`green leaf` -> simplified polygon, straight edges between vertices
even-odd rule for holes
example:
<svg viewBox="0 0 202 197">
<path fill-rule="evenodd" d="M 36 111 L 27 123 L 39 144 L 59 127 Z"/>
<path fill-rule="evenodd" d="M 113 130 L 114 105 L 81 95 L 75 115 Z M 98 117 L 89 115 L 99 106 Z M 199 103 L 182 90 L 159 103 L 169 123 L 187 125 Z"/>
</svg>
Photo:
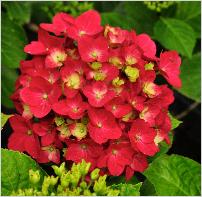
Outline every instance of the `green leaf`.
<svg viewBox="0 0 202 197">
<path fill-rule="evenodd" d="M 197 37 L 200 38 L 201 34 L 201 2 L 198 2 L 189 1 L 185 2 L 178 2 L 178 6 L 176 14 L 176 18 L 180 19 L 184 21 L 190 25 L 191 26 L 192 26 L 195 32 Z"/>
<path fill-rule="evenodd" d="M 27 42 L 26 35 L 22 27 L 16 24 L 9 19 L 7 15 L 3 14 L 2 15 L 2 46 L 2 64 L 7 67 L 12 68 L 18 68 L 19 66 L 20 60 L 25 59 L 26 55 L 23 51 L 24 47 Z"/>
<path fill-rule="evenodd" d="M 195 45 L 196 41 L 196 38 L 195 33 L 192 27 L 186 23 L 180 20 L 169 18 L 160 18 L 160 20 L 155 24 L 154 29 L 154 36 L 156 40 L 157 40 L 167 49 L 173 50 L 177 50 L 180 54 L 188 57 L 191 58 L 193 49 Z"/>
<path fill-rule="evenodd" d="M 124 2 L 124 6 L 123 8 L 125 13 L 124 18 L 125 16 L 129 16 L 131 17 L 133 21 L 132 24 L 131 24 L 137 33 L 148 33 L 151 37 L 153 34 L 153 29 L 154 25 L 158 18 L 157 14 L 156 12 L 149 9 L 147 7 L 143 2 Z"/>
<path fill-rule="evenodd" d="M 40 171 L 41 179 L 39 183 L 39 187 L 40 186 L 43 180 L 43 176 L 47 174 L 43 171 L 35 161 L 28 156 L 22 153 L 5 149 L 1 149 L 1 195 L 10 195 L 12 191 L 16 191 L 17 189 L 22 188 L 21 189 L 30 187 L 29 186 L 29 170 L 31 169 Z"/>
<path fill-rule="evenodd" d="M 192 59 L 184 59 L 181 66 L 181 72 L 180 77 L 182 81 L 182 87 L 179 89 L 176 90 L 178 91 L 184 95 L 196 101 L 200 102 L 201 98 L 201 54 L 199 53 L 194 55 L 193 55 Z"/>
<path fill-rule="evenodd" d="M 141 189 L 140 187 L 140 192 L 141 196 L 157 196 L 156 192 L 154 187 L 148 179 L 146 179 L 143 183 Z"/>
<path fill-rule="evenodd" d="M 188 158 L 182 157 L 184 156 L 174 155 L 169 156 L 167 155 L 162 155 L 151 163 L 149 167 L 144 173 L 144 174 L 149 181 L 154 185 L 157 195 L 164 196 L 187 196 L 200 195 L 201 185 L 200 179 L 201 169 L 200 164 Z"/>
<path fill-rule="evenodd" d="M 122 16 L 121 14 L 114 12 L 109 12 L 107 13 L 103 13 L 101 14 L 102 20 L 102 25 L 110 24 L 108 25 L 112 26 L 116 26 L 114 27 L 118 26 L 124 29 L 130 30 L 134 27 L 133 25 L 133 21 L 130 17 L 126 16 Z"/>
<path fill-rule="evenodd" d="M 10 115 L 6 115 L 8 114 L 1 113 L 1 128 L 3 128 L 6 123 L 11 116 L 14 116 L 12 114 Z"/>
<path fill-rule="evenodd" d="M 169 115 L 171 122 L 171 126 L 172 124 L 171 130 L 173 130 L 179 126 L 179 125 L 183 122 L 179 120 L 174 117 L 169 113 L 167 114 Z"/>
<path fill-rule="evenodd" d="M 142 186 L 142 182 L 139 183 L 134 185 L 135 184 L 127 184 L 127 183 L 125 184 L 121 183 L 117 185 L 112 185 L 113 190 L 114 189 L 118 189 L 120 190 L 120 194 L 118 195 L 123 196 L 140 196 L 140 187 Z"/>
<path fill-rule="evenodd" d="M 15 1 L 11 2 L 3 2 L 3 6 L 6 8 L 8 15 L 9 19 L 13 21 L 15 21 L 19 24 L 24 24 L 29 22 L 30 21 L 31 13 L 31 3 L 29 2 L 20 2 Z"/>
<path fill-rule="evenodd" d="M 11 94 L 14 92 L 15 82 L 18 76 L 17 71 L 15 69 L 11 69 L 4 66 L 2 66 L 1 75 L 1 80 L 2 88 L 1 98 L 2 104 L 6 107 L 11 108 L 13 107 L 13 103 L 10 98 Z"/>
</svg>

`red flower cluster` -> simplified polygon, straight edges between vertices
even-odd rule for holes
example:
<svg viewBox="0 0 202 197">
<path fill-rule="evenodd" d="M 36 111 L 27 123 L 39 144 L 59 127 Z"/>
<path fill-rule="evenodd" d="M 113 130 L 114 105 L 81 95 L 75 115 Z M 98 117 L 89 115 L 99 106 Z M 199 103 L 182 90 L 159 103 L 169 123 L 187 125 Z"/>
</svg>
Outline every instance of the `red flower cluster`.
<svg viewBox="0 0 202 197">
<path fill-rule="evenodd" d="M 51 162 L 60 163 L 61 150 L 63 150 L 65 159 L 78 162 L 84 159 L 92 164 L 92 168 L 97 167 L 114 176 L 118 176 L 125 171 L 128 179 L 133 175 L 134 171 L 143 172 L 148 165 L 146 157 L 155 155 L 159 150 L 158 143 L 164 140 L 169 143 L 168 133 L 171 129 L 171 124 L 168 115 L 168 108 L 174 99 L 172 91 L 165 85 L 159 85 L 155 84 L 156 73 L 161 74 L 172 86 L 181 87 L 181 82 L 179 76 L 181 60 L 176 51 L 161 52 L 160 58 L 156 57 L 156 45 L 146 33 L 138 35 L 133 31 L 127 31 L 120 28 L 107 25 L 102 28 L 100 16 L 95 10 L 90 10 L 75 18 L 63 13 L 58 13 L 53 19 L 53 24 L 41 24 L 38 33 L 38 40 L 31 42 L 23 50 L 34 57 L 30 60 L 21 61 L 20 68 L 21 74 L 16 83 L 16 91 L 11 97 L 20 115 L 16 115 L 10 118 L 10 122 L 14 131 L 9 138 L 8 148 L 26 152 L 41 163 Z"/>
</svg>

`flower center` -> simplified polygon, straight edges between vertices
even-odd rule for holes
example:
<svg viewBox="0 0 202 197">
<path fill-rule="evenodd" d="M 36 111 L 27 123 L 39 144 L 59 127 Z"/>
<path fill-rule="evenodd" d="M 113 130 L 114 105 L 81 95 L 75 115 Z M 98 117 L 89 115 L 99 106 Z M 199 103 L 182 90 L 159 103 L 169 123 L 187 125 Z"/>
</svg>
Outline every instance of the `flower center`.
<svg viewBox="0 0 202 197">
<path fill-rule="evenodd" d="M 113 149 L 112 152 L 113 155 L 115 155 L 119 152 L 117 150 Z"/>
<path fill-rule="evenodd" d="M 80 32 L 79 30 L 79 35 L 80 37 L 86 34 L 86 32 L 81 30 Z"/>
<path fill-rule="evenodd" d="M 97 125 L 100 129 L 102 127 L 102 123 L 100 122 L 98 122 Z"/>
<path fill-rule="evenodd" d="M 113 105 L 112 108 L 113 112 L 114 111 L 117 109 L 116 105 Z"/>
<path fill-rule="evenodd" d="M 73 89 L 79 89 L 80 85 L 80 78 L 79 74 L 75 73 L 71 74 L 73 75 L 70 75 L 67 81 L 67 86 Z"/>
<path fill-rule="evenodd" d="M 91 51 L 91 55 L 93 58 L 97 58 L 98 54 L 97 51 L 93 51 L 92 53 Z"/>
<path fill-rule="evenodd" d="M 51 53 L 51 54 L 53 61 L 59 65 L 60 66 L 62 66 L 64 61 L 65 61 L 66 57 L 67 57 L 66 53 L 62 51 L 57 51 L 57 50 Z"/>
<path fill-rule="evenodd" d="M 141 136 L 137 134 L 136 136 L 135 134 L 135 137 L 136 141 L 140 141 L 141 140 Z"/>
<path fill-rule="evenodd" d="M 44 98 L 42 99 L 47 99 L 48 98 L 48 94 L 46 93 L 44 93 L 42 97 Z"/>
<path fill-rule="evenodd" d="M 87 149 L 87 145 L 85 144 L 81 144 L 80 148 L 81 147 L 84 151 L 85 150 Z"/>
<path fill-rule="evenodd" d="M 54 147 L 51 146 L 49 149 L 50 152 L 53 152 L 54 151 Z"/>
<path fill-rule="evenodd" d="M 77 107 L 73 107 L 73 112 L 76 113 L 77 113 L 79 108 Z"/>
<path fill-rule="evenodd" d="M 32 134 L 32 130 L 28 130 L 27 133 L 27 135 L 31 136 Z"/>
</svg>

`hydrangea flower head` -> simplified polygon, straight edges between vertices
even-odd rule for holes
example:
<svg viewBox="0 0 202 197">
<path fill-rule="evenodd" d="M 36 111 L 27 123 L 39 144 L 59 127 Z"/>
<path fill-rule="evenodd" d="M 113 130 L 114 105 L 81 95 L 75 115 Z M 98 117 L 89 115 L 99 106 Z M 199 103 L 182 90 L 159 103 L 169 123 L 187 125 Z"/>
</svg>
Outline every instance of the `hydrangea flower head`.
<svg viewBox="0 0 202 197">
<path fill-rule="evenodd" d="M 97 167 L 104 173 L 118 176 L 125 173 L 127 180 L 131 178 L 135 172 L 143 172 L 148 166 L 147 157 L 155 155 L 159 150 L 159 143 L 163 141 L 169 142 L 168 134 L 171 129 L 171 124 L 167 109 L 174 99 L 172 90 L 166 84 L 162 85 L 157 84 L 157 73 L 163 76 L 169 84 L 178 87 L 182 86 L 179 78 L 181 59 L 176 51 L 164 51 L 158 55 L 155 42 L 146 33 L 136 34 L 135 30 L 128 31 L 118 27 L 113 27 L 108 24 L 102 27 L 100 14 L 94 10 L 90 10 L 75 18 L 65 13 L 57 13 L 53 18 L 52 23 L 41 23 L 38 32 L 38 39 L 25 46 L 24 51 L 32 56 L 32 60 L 22 60 L 20 64 L 21 74 L 16 82 L 15 91 L 11 97 L 18 113 L 9 119 L 13 132 L 9 139 L 8 148 L 28 153 L 41 164 L 51 162 L 60 163 L 63 159 L 78 163 L 83 159 L 91 163 L 91 170 Z"/>
</svg>

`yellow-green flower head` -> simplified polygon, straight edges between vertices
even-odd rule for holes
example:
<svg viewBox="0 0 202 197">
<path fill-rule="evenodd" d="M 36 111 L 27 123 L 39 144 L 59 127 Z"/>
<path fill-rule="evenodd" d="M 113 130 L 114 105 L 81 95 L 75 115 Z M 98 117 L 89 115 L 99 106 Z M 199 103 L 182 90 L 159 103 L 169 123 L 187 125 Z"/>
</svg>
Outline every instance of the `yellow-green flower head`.
<svg viewBox="0 0 202 197">
<path fill-rule="evenodd" d="M 40 181 L 40 173 L 37 169 L 37 171 L 35 171 L 31 169 L 29 171 L 29 179 L 31 183 L 36 184 Z"/>
<path fill-rule="evenodd" d="M 139 77 L 139 70 L 137 68 L 129 66 L 127 66 L 125 70 L 125 72 L 128 77 L 131 83 L 132 82 L 136 82 L 136 81 Z"/>
<path fill-rule="evenodd" d="M 91 176 L 90 174 L 92 180 L 94 180 L 98 179 L 99 175 L 100 169 L 97 168 L 95 169 L 91 172 Z"/>
<path fill-rule="evenodd" d="M 63 173 L 64 174 L 66 171 L 65 166 L 65 162 L 63 162 L 59 167 L 55 165 L 52 166 L 52 167 L 54 171 L 57 176 L 61 177 Z"/>
<path fill-rule="evenodd" d="M 154 70 L 154 64 L 150 62 L 151 63 L 145 64 L 145 67 L 144 65 L 145 69 L 146 70 Z"/>
</svg>

